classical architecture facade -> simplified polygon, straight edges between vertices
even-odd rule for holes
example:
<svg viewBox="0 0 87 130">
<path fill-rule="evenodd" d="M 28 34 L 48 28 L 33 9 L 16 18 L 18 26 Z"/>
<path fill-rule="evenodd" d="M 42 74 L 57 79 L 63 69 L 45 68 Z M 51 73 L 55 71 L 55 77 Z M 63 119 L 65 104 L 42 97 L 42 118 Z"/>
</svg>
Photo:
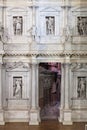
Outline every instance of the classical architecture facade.
<svg viewBox="0 0 87 130">
<path fill-rule="evenodd" d="M 39 64 L 42 63 L 50 63 L 48 62 L 54 63 L 56 62 L 61 63 L 61 94 L 59 112 L 58 121 L 64 124 L 73 124 L 73 122 L 82 121 L 87 121 L 87 61 L 87 0 L 18 0 L 0 0 L 0 125 L 4 125 L 6 121 L 7 122 L 29 122 L 29 125 L 38 125 L 41 120 L 40 116 L 39 95 Z"/>
</svg>

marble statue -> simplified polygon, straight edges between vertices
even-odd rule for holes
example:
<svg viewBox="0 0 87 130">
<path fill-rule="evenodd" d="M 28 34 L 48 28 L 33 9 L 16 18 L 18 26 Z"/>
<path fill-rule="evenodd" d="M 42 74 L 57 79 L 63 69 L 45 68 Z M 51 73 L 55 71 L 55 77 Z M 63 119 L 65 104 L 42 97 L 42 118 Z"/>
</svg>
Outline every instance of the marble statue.
<svg viewBox="0 0 87 130">
<path fill-rule="evenodd" d="M 37 33 L 37 28 L 34 24 L 29 30 L 30 36 L 31 36 L 33 41 L 36 41 Z"/>
<path fill-rule="evenodd" d="M 21 78 L 17 77 L 19 78 L 14 78 L 13 93 L 13 96 L 16 98 L 22 98 L 22 78 Z"/>
<path fill-rule="evenodd" d="M 7 28 L 4 28 L 4 27 L 0 21 L 0 41 L 3 41 L 1 42 L 6 43 L 8 41 L 9 37 Z"/>
<path fill-rule="evenodd" d="M 87 35 L 87 17 L 78 17 L 78 20 L 77 27 L 79 35 Z"/>
<path fill-rule="evenodd" d="M 46 33 L 47 35 L 54 34 L 54 28 L 55 30 L 54 23 L 54 17 L 48 16 L 50 17 L 46 17 Z"/>
<path fill-rule="evenodd" d="M 22 17 L 18 16 L 17 17 L 13 17 L 13 25 L 14 35 L 21 35 L 22 33 L 22 23 L 23 25 L 22 21 Z"/>
<path fill-rule="evenodd" d="M 77 87 L 78 98 L 86 98 L 86 78 L 84 77 L 79 77 L 78 80 L 78 89 Z"/>
</svg>

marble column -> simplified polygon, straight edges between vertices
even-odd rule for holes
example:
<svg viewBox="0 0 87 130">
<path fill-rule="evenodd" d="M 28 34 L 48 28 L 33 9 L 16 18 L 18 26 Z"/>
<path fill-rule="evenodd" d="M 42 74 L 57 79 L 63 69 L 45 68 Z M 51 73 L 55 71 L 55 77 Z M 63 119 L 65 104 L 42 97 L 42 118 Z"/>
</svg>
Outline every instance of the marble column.
<svg viewBox="0 0 87 130">
<path fill-rule="evenodd" d="M 69 100 L 70 96 L 69 98 L 70 89 L 69 91 L 70 87 L 69 89 L 70 85 L 70 83 L 69 85 L 70 81 L 69 77 L 70 79 L 69 75 L 70 77 L 69 69 L 69 65 L 70 67 L 69 63 L 67 63 L 64 65 L 65 71 L 65 92 L 64 96 L 65 94 L 64 103 L 63 117 L 63 124 L 66 125 L 72 125 L 72 120 L 71 116 L 72 118 L 71 110 L 69 104 Z"/>
<path fill-rule="evenodd" d="M 60 100 L 61 98 L 60 105 L 59 111 L 60 109 L 59 113 L 60 112 L 59 118 L 59 122 L 62 122 L 63 120 L 63 115 L 64 101 L 64 93 L 65 95 L 64 90 L 65 92 L 64 83 L 65 83 L 64 80 L 65 76 L 64 69 L 64 64 L 61 64 L 61 96 Z"/>
<path fill-rule="evenodd" d="M 40 122 L 41 122 L 40 113 L 39 100 L 39 64 L 37 64 L 36 67 L 36 76 L 37 80 L 36 78 L 37 83 L 35 84 L 37 84 L 36 88 L 37 92 L 36 99 L 36 106 L 38 109 L 39 121 Z"/>
<path fill-rule="evenodd" d="M 32 63 L 32 79 L 31 92 L 31 106 L 30 111 L 30 115 L 29 119 L 30 117 L 29 124 L 32 125 L 38 125 L 40 121 L 39 110 L 40 112 L 38 102 L 38 83 L 37 79 L 38 81 L 37 72 L 38 72 L 37 69 L 37 63 Z"/>
<path fill-rule="evenodd" d="M 0 63 L 0 125 L 4 125 L 5 124 L 4 117 L 4 113 L 2 103 L 3 102 L 2 99 L 3 101 L 2 96 L 2 65 Z"/>
</svg>

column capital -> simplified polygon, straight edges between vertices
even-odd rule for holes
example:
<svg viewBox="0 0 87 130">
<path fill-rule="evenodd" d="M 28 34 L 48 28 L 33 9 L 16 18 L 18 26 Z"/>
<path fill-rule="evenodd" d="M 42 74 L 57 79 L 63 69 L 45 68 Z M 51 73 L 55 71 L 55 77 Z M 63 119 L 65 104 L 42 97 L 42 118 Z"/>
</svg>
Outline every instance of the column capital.
<svg viewBox="0 0 87 130">
<path fill-rule="evenodd" d="M 71 64 L 69 63 L 65 63 L 64 62 L 63 67 L 70 67 Z"/>
<path fill-rule="evenodd" d="M 32 62 L 30 65 L 31 67 L 33 66 L 37 66 L 40 65 L 36 62 Z"/>
</svg>

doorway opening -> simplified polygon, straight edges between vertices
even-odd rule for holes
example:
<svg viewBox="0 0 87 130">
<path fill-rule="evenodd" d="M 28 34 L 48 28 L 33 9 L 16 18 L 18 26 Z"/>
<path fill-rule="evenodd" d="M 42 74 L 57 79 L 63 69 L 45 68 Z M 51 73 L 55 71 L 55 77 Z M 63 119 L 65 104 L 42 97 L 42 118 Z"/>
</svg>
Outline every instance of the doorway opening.
<svg viewBox="0 0 87 130">
<path fill-rule="evenodd" d="M 53 62 L 51 63 L 40 63 L 39 66 L 39 105 L 41 109 L 40 113 L 41 119 L 42 120 L 57 119 L 58 119 L 59 113 L 60 100 L 61 94 L 61 63 L 56 63 L 58 62 L 54 63 Z"/>
</svg>

